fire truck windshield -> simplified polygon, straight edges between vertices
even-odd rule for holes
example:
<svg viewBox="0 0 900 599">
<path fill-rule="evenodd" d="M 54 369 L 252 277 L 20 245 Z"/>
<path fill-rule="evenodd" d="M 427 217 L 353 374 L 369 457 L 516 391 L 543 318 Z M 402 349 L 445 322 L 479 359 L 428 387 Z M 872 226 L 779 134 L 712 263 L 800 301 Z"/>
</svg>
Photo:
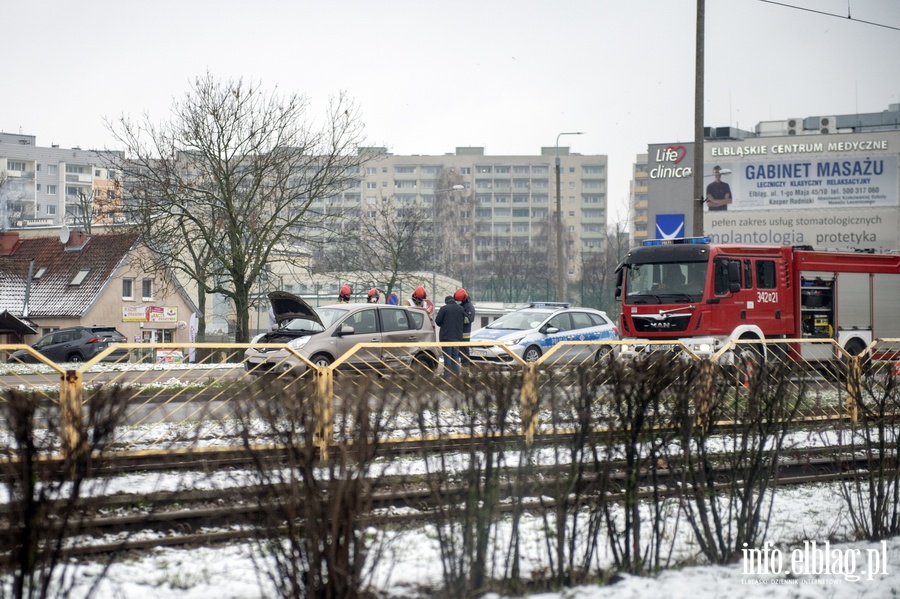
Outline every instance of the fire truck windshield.
<svg viewBox="0 0 900 599">
<path fill-rule="evenodd" d="M 672 304 L 699 302 L 702 298 L 705 285 L 708 266 L 706 262 L 667 262 L 665 263 L 633 263 L 628 265 L 624 296 L 626 304 L 645 304 L 649 303 Z"/>
</svg>

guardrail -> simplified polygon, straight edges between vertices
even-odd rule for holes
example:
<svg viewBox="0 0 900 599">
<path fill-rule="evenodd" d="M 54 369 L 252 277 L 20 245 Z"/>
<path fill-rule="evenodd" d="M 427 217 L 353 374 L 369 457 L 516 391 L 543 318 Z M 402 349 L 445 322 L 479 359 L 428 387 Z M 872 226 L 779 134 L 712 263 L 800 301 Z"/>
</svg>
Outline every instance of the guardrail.
<svg viewBox="0 0 900 599">
<path fill-rule="evenodd" d="M 115 435 L 114 450 L 128 451 L 219 446 L 240 443 L 239 431 L 229 424 L 252 403 L 274 395 L 272 388 L 301 390 L 315 406 L 315 442 L 325 458 L 335 434 L 350 435 L 344 423 L 335 423 L 334 403 L 357 401 L 372 389 L 396 395 L 398 402 L 409 402 L 409 394 L 427 394 L 438 412 L 464 394 L 476 395 L 483 381 L 470 375 L 473 371 L 499 368 L 507 372 L 518 389 L 519 411 L 511 425 L 531 443 L 537 435 L 566 432 L 566 423 L 580 417 L 573 411 L 563 418 L 560 411 L 589 386 L 597 396 L 591 408 L 602 411 L 614 367 L 622 367 L 622 361 L 613 359 L 625 341 L 566 341 L 549 348 L 536 361 L 526 362 L 513 348 L 490 342 L 450 343 L 362 343 L 332 361 L 305 356 L 288 345 L 196 343 L 172 344 L 127 343 L 111 345 L 86 363 L 56 364 L 26 345 L 0 345 L 0 356 L 23 349 L 36 361 L 28 364 L 0 364 L 0 402 L 8 389 L 29 393 L 58 413 L 61 454 L 71 454 L 84 444 L 83 414 L 91 391 L 114 386 L 122 391 L 126 406 L 124 423 Z M 820 363 L 803 376 L 818 377 L 817 388 L 802 407 L 807 418 L 846 418 L 855 423 L 861 401 L 861 384 L 864 376 L 900 376 L 900 367 L 892 360 L 875 360 L 872 356 L 900 356 L 900 339 L 876 340 L 858 356 L 850 356 L 832 340 L 793 339 L 772 341 L 735 341 L 706 360 L 677 342 L 648 342 L 645 357 L 675 359 L 707 364 L 692 375 L 694 380 L 680 382 L 696 386 L 695 408 L 701 419 L 718 385 L 728 385 L 737 395 L 773 372 L 762 367 L 768 362 L 789 361 L 797 343 L 832 344 L 840 360 Z M 462 358 L 461 368 L 452 368 L 439 356 L 449 347 L 490 348 L 498 355 L 494 361 Z M 270 350 L 265 367 L 250 362 L 248 352 L 262 347 Z M 800 379 L 787 383 L 785 394 L 800 388 Z M 649 351 L 656 346 L 666 346 L 666 352 Z"/>
</svg>

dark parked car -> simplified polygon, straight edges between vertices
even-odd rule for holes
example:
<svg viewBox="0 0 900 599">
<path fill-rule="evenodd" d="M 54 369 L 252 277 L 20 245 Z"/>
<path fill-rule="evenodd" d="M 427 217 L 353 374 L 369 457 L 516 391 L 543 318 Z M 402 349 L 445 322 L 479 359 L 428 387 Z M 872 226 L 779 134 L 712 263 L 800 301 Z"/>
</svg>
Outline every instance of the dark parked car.
<svg viewBox="0 0 900 599">
<path fill-rule="evenodd" d="M 67 362 L 83 362 L 89 360 L 113 343 L 127 342 L 127 338 L 114 327 L 104 326 L 75 326 L 54 331 L 42 337 L 31 347 L 51 360 L 58 363 Z M 33 363 L 38 361 L 25 350 L 18 350 L 10 354 L 8 362 L 22 362 Z M 105 357 L 103 361 L 119 361 L 128 357 L 128 352 L 125 348 L 115 350 Z"/>
</svg>

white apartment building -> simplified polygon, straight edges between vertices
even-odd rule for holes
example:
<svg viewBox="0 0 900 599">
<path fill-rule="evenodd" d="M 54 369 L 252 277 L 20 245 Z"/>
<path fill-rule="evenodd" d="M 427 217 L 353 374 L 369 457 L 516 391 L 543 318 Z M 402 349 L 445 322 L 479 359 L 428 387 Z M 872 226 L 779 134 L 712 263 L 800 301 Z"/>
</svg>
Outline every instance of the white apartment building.
<svg viewBox="0 0 900 599">
<path fill-rule="evenodd" d="M 115 174 L 103 167 L 102 152 L 77 148 L 37 147 L 35 136 L 0 132 L 0 229 L 21 228 L 78 224 L 84 220 L 86 210 L 91 211 L 91 221 L 96 224 L 112 222 L 120 200 Z"/>
<path fill-rule="evenodd" d="M 539 155 L 486 155 L 483 147 L 457 147 L 455 152 L 442 155 L 392 155 L 382 148 L 365 148 L 372 156 L 361 168 L 358 197 L 355 189 L 343 194 L 342 201 L 348 204 L 358 203 L 363 217 L 368 207 L 388 197 L 397 203 L 418 203 L 427 207 L 445 200 L 452 205 L 442 218 L 451 220 L 459 252 L 452 258 L 464 263 L 489 261 L 492 252 L 501 248 L 525 248 L 535 251 L 555 251 L 557 190 L 555 160 L 558 152 L 560 160 L 559 204 L 561 208 L 566 268 L 570 278 L 577 277 L 583 252 L 597 251 L 605 247 L 607 218 L 607 156 L 574 154 L 566 147 L 542 147 Z"/>
</svg>

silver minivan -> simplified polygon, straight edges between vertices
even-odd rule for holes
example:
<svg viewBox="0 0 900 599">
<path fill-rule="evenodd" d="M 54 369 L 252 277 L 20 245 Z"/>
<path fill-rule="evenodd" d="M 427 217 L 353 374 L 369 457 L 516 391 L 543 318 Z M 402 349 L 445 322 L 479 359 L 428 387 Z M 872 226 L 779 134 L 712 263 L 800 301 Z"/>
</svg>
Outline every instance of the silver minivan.
<svg viewBox="0 0 900 599">
<path fill-rule="evenodd" d="M 268 295 L 276 319 L 277 329 L 254 337 L 251 343 L 288 345 L 315 365 L 321 367 L 328 366 L 360 343 L 403 343 L 403 348 L 377 347 L 366 348 L 349 355 L 343 365 L 348 368 L 385 370 L 399 363 L 409 364 L 414 361 L 432 369 L 438 364 L 439 348 L 418 348 L 417 343 L 436 341 L 435 327 L 424 309 L 383 304 L 334 304 L 312 308 L 301 298 L 283 291 L 275 291 Z M 307 364 L 285 348 L 272 345 L 249 348 L 245 352 L 245 367 L 253 374 L 288 372 L 301 375 L 307 368 Z"/>
</svg>

